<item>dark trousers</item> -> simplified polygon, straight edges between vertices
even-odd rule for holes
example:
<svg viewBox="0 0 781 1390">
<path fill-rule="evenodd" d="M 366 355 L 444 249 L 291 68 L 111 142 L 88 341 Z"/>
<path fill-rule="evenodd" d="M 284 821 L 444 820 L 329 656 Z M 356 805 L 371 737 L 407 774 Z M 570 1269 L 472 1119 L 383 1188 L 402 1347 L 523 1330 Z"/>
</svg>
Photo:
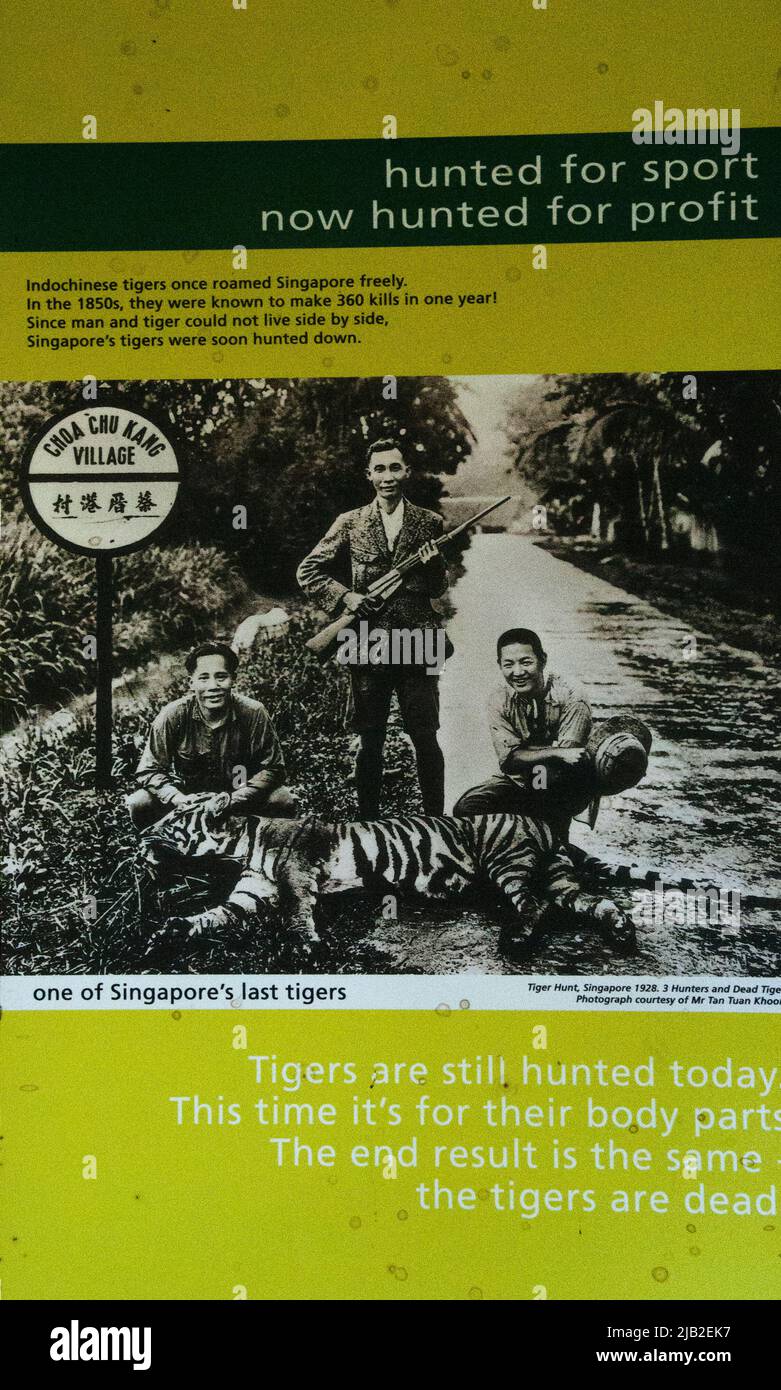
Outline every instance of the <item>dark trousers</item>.
<svg viewBox="0 0 781 1390">
<path fill-rule="evenodd" d="M 573 769 L 574 776 L 560 775 L 555 787 L 533 789 L 503 774 L 494 776 L 464 793 L 453 806 L 453 815 L 457 817 L 469 817 L 481 814 L 519 814 L 535 816 L 547 822 L 563 842 L 568 839 L 570 822 L 573 816 L 583 811 L 596 794 L 596 787 L 581 769 Z"/>
<path fill-rule="evenodd" d="M 361 739 L 355 763 L 355 780 L 359 814 L 362 819 L 374 819 L 379 816 L 383 766 L 383 752 L 392 695 L 396 693 L 403 724 L 414 746 L 420 790 L 425 814 L 442 815 L 444 810 L 444 758 L 437 739 L 439 719 L 438 677 L 429 675 L 418 668 L 399 668 L 380 671 L 351 671 L 352 710 L 350 723 Z"/>
<path fill-rule="evenodd" d="M 355 762 L 355 780 L 360 819 L 376 819 L 380 812 L 380 798 L 384 760 L 383 751 L 386 730 L 382 729 L 360 733 L 360 745 Z M 410 732 L 415 752 L 418 780 L 425 813 L 440 816 L 444 813 L 444 758 L 434 730 Z"/>
</svg>

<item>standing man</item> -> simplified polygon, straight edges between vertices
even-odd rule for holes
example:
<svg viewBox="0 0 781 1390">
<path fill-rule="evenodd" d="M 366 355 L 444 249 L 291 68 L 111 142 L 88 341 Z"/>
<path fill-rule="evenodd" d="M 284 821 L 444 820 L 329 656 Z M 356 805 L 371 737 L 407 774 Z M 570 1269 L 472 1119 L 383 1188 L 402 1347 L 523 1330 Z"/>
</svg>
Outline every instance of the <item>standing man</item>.
<svg viewBox="0 0 781 1390">
<path fill-rule="evenodd" d="M 295 801 L 285 782 L 285 766 L 279 742 L 268 712 L 260 702 L 232 691 L 239 658 L 229 645 L 216 641 L 197 646 L 184 661 L 190 680 L 190 694 L 165 705 L 154 720 L 135 775 L 140 788 L 128 797 L 126 803 L 135 828 L 142 831 L 176 807 L 185 807 L 206 793 L 230 793 L 230 801 L 221 814 L 290 817 L 295 815 Z"/>
<path fill-rule="evenodd" d="M 389 651 L 402 644 L 392 642 L 392 633 L 442 628 L 430 601 L 447 591 L 447 569 L 434 543 L 443 533 L 442 517 L 407 501 L 402 491 L 411 472 L 397 439 L 383 439 L 371 444 L 367 454 L 367 476 L 376 493 L 373 503 L 339 515 L 325 536 L 301 563 L 296 576 L 303 591 L 332 615 L 345 608 L 359 619 L 371 615 L 375 601 L 367 595 L 368 586 L 413 552 L 422 550 L 423 565 L 414 569 L 383 610 L 380 626 L 389 633 Z M 444 762 L 437 738 L 439 723 L 438 675 L 422 665 L 352 666 L 351 670 L 352 724 L 361 740 L 354 771 L 360 816 L 366 820 L 379 816 L 384 744 L 392 694 L 396 692 L 403 724 L 414 745 L 420 789 L 425 813 L 441 815 L 444 809 Z"/>
<path fill-rule="evenodd" d="M 463 794 L 452 810 L 456 816 L 506 812 L 541 816 L 566 842 L 571 818 L 585 809 L 596 793 L 592 762 L 586 748 L 593 721 L 585 696 L 553 673 L 546 673 L 547 657 L 537 633 L 524 627 L 503 632 L 497 642 L 497 660 L 503 680 L 487 701 L 488 724 L 499 765 L 499 773 Z"/>
</svg>

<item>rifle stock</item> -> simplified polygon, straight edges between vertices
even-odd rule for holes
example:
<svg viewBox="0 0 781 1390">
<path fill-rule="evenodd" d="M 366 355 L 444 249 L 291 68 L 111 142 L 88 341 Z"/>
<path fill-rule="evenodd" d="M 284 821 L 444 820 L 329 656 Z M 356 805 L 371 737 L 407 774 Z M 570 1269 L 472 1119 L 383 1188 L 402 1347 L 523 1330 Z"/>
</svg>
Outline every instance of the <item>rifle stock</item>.
<svg viewBox="0 0 781 1390">
<path fill-rule="evenodd" d="M 340 616 L 318 632 L 311 638 L 306 641 L 305 646 L 317 656 L 319 660 L 324 661 L 329 657 L 332 648 L 338 638 L 338 634 L 351 624 L 355 620 L 355 615 L 346 609 Z"/>
</svg>

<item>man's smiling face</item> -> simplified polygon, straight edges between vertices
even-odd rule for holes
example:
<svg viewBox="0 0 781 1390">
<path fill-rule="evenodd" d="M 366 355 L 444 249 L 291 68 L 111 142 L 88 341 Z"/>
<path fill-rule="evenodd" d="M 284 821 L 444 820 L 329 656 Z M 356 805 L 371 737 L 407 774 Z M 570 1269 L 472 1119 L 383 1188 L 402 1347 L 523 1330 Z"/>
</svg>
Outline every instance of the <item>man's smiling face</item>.
<svg viewBox="0 0 781 1390">
<path fill-rule="evenodd" d="M 401 499 L 403 484 L 409 476 L 410 471 L 398 448 L 392 448 L 372 455 L 367 471 L 367 475 L 375 490 L 377 496 L 394 503 Z"/>
<path fill-rule="evenodd" d="M 198 658 L 195 668 L 190 678 L 190 687 L 195 694 L 199 705 L 204 712 L 213 716 L 227 711 L 231 689 L 233 684 L 233 674 L 228 670 L 224 656 L 219 654 L 210 654 Z"/>
<path fill-rule="evenodd" d="M 544 675 L 545 659 L 537 655 L 530 645 L 523 643 L 512 643 L 503 647 L 499 659 L 499 666 L 505 680 L 513 691 L 533 698 L 541 693 L 544 687 Z"/>
</svg>

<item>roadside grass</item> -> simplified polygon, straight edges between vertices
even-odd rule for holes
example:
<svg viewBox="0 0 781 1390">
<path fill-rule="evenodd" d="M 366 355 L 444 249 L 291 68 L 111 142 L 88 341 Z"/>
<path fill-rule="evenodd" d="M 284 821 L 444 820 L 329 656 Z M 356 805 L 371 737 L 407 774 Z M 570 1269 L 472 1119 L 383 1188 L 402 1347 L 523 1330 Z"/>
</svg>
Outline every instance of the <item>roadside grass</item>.
<svg viewBox="0 0 781 1390">
<path fill-rule="evenodd" d="M 627 555 L 584 537 L 550 536 L 536 543 L 555 556 L 624 589 L 631 594 L 652 603 L 665 612 L 729 645 L 757 653 L 774 666 L 781 666 L 780 606 L 717 566 L 708 563 L 688 564 L 675 560 L 655 561 Z"/>
</svg>

